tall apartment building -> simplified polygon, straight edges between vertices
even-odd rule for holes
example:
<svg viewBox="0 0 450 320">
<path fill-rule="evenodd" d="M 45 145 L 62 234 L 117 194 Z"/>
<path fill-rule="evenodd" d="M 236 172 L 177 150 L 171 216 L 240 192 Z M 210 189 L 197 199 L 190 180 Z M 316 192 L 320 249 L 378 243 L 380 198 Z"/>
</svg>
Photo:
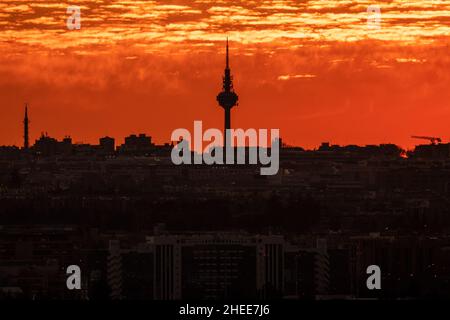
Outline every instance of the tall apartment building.
<svg viewBox="0 0 450 320">
<path fill-rule="evenodd" d="M 112 298 L 118 299 L 123 298 L 166 300 L 175 300 L 184 298 L 209 299 L 260 298 L 278 297 L 282 295 L 284 284 L 284 239 L 280 236 L 263 236 L 231 233 L 208 234 L 160 235 L 148 237 L 146 242 L 136 247 L 130 248 L 120 248 L 120 244 L 116 243 L 110 248 L 108 275 Z M 138 275 L 139 279 L 133 279 L 131 275 Z"/>
</svg>

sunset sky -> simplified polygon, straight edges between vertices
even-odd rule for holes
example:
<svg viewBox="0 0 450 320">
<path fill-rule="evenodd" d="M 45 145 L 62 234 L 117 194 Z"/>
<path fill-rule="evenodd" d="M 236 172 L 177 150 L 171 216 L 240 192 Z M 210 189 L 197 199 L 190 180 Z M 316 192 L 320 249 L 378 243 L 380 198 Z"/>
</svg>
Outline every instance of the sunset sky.
<svg viewBox="0 0 450 320">
<path fill-rule="evenodd" d="M 232 126 L 236 128 L 279 128 L 284 142 L 309 148 L 317 147 L 323 141 L 339 144 L 367 144 L 394 143 L 407 148 L 423 141 L 411 140 L 410 135 L 441 136 L 446 143 L 450 140 L 450 0 L 338 0 L 251 1 L 247 0 L 177 0 L 155 1 L 123 0 L 73 0 L 68 2 L 44 0 L 1 0 L 0 5 L 0 145 L 22 145 L 22 122 L 24 102 L 30 103 L 30 133 L 32 143 L 44 131 L 59 139 L 70 134 L 75 142 L 97 143 L 99 137 L 106 135 L 115 137 L 120 145 L 125 135 L 133 133 L 148 133 L 158 143 L 170 141 L 171 132 L 177 128 L 192 128 L 194 120 L 203 120 L 205 127 L 223 128 L 223 112 L 214 99 L 220 90 L 225 58 L 225 38 L 230 37 L 231 68 L 240 103 L 232 112 Z M 81 30 L 68 30 L 66 9 L 70 4 L 81 7 Z M 379 5 L 382 15 L 380 28 L 368 28 L 368 5 Z"/>
</svg>

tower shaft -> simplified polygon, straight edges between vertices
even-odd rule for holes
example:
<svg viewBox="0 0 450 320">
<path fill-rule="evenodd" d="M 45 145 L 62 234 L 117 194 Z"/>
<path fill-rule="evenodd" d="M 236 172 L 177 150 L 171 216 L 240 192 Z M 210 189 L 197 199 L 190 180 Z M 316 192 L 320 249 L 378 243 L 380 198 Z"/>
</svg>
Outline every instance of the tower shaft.
<svg viewBox="0 0 450 320">
<path fill-rule="evenodd" d="M 224 109 L 225 113 L 224 130 L 224 147 L 228 146 L 227 145 L 227 142 L 230 143 L 231 143 L 231 141 L 227 141 L 227 133 L 231 128 L 231 108 L 226 108 Z"/>
</svg>

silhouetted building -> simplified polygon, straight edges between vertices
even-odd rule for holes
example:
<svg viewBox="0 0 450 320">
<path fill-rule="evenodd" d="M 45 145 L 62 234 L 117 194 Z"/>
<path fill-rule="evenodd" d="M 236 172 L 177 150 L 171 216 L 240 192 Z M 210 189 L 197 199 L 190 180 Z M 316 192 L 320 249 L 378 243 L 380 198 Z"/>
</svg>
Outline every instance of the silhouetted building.
<svg viewBox="0 0 450 320">
<path fill-rule="evenodd" d="M 107 136 L 99 139 L 99 143 L 102 150 L 103 151 L 106 153 L 111 154 L 115 152 L 115 139 Z"/>
<path fill-rule="evenodd" d="M 48 136 L 47 133 L 42 133 L 40 138 L 36 141 L 33 147 L 33 152 L 40 156 L 51 156 L 59 154 L 67 154 L 71 153 L 73 148 L 72 139 L 66 136 L 62 141 L 58 141 L 54 138 Z"/>
<path fill-rule="evenodd" d="M 11 160 L 20 159 L 21 157 L 21 151 L 18 147 L 14 146 L 0 146 L 0 159 Z"/>
<path fill-rule="evenodd" d="M 450 144 L 446 144 L 441 143 L 437 144 L 421 145 L 416 146 L 414 152 L 410 153 L 410 156 L 417 159 L 450 159 Z"/>
<path fill-rule="evenodd" d="M 118 153 L 124 154 L 143 155 L 148 154 L 152 152 L 154 148 L 154 144 L 152 142 L 152 138 L 144 134 L 137 135 L 133 134 L 125 138 L 125 143 L 118 147 Z"/>
<path fill-rule="evenodd" d="M 58 151 L 58 146 L 59 144 L 57 140 L 48 136 L 47 134 L 42 133 L 40 138 L 35 142 L 34 147 L 34 151 L 39 155 L 47 156 L 56 154 Z"/>
</svg>

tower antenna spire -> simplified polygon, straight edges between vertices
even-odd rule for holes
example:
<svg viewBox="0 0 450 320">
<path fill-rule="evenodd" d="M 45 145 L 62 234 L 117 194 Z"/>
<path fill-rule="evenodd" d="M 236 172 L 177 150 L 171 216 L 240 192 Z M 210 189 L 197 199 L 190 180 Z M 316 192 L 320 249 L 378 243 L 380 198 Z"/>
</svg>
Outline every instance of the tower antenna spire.
<svg viewBox="0 0 450 320">
<path fill-rule="evenodd" d="M 226 45 L 226 69 L 229 69 L 229 47 L 228 38 L 227 36 Z"/>
</svg>

